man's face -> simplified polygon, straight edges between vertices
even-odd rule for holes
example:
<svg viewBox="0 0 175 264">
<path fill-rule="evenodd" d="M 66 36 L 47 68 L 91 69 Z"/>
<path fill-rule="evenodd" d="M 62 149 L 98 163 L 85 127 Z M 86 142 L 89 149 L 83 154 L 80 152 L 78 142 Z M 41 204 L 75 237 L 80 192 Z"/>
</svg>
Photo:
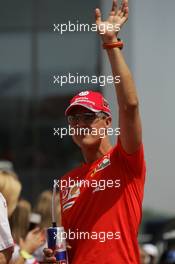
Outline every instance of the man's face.
<svg viewBox="0 0 175 264">
<path fill-rule="evenodd" d="M 101 140 L 106 137 L 106 129 L 111 126 L 111 117 L 108 116 L 103 113 L 96 113 L 89 110 L 81 106 L 78 106 L 73 108 L 70 112 L 68 116 L 68 121 L 70 126 L 75 129 L 75 135 L 72 136 L 74 142 L 81 148 L 85 147 L 89 147 L 97 145 L 101 143 Z"/>
</svg>

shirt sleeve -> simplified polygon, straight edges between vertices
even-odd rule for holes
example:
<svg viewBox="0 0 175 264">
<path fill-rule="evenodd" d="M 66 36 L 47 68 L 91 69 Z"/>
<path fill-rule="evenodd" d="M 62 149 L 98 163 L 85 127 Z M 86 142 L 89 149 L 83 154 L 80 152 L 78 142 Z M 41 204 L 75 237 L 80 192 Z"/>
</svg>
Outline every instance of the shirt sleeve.
<svg viewBox="0 0 175 264">
<path fill-rule="evenodd" d="M 133 173 L 137 178 L 138 175 L 138 177 L 146 170 L 146 166 L 144 156 L 144 147 L 142 142 L 136 151 L 137 152 L 131 153 L 133 154 L 128 154 L 123 148 L 119 137 L 118 140 L 117 144 L 116 149 L 121 157 L 127 165 L 127 166 Z"/>
<path fill-rule="evenodd" d="M 6 201 L 2 194 L 0 192 L 0 251 L 1 251 L 10 247 L 13 247 L 14 244 L 8 220 L 7 212 L 7 208 Z"/>
</svg>

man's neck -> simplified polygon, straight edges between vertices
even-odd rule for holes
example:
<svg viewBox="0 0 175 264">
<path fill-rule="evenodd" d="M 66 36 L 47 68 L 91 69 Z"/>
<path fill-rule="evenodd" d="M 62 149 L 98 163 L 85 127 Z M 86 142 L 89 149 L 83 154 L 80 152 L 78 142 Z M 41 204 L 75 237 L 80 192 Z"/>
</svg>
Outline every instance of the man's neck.
<svg viewBox="0 0 175 264">
<path fill-rule="evenodd" d="M 108 152 L 109 152 L 112 147 L 111 142 L 110 144 L 109 140 L 105 140 L 103 141 L 102 141 L 100 145 L 96 145 L 88 148 L 87 147 L 82 149 L 82 153 L 85 161 L 87 163 L 91 163 L 97 160 L 103 156 Z"/>
</svg>

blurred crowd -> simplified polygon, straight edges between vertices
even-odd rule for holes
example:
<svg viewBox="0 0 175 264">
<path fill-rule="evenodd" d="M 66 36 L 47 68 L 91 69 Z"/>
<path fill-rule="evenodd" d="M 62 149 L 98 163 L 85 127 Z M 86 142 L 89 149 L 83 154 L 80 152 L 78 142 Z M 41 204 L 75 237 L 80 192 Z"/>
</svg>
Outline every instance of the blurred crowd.
<svg viewBox="0 0 175 264">
<path fill-rule="evenodd" d="M 47 246 L 46 242 L 45 229 L 51 226 L 52 221 L 51 216 L 51 212 L 52 192 L 49 190 L 44 190 L 37 198 L 33 207 L 28 200 L 22 198 L 21 195 L 22 185 L 17 174 L 13 171 L 10 163 L 4 162 L 0 162 L 0 264 L 37 264 L 41 261 L 43 261 L 43 249 Z M 59 207 L 57 207 L 56 214 L 57 219 L 60 219 Z M 59 194 L 57 194 L 56 199 L 57 204 L 59 204 Z"/>
<path fill-rule="evenodd" d="M 46 242 L 45 229 L 51 226 L 52 221 L 51 216 L 51 212 L 52 192 L 49 190 L 44 190 L 37 198 L 33 207 L 28 200 L 22 198 L 21 195 L 22 185 L 17 174 L 13 171 L 12 164 L 0 161 L 0 264 L 37 264 L 43 261 L 43 249 L 47 246 Z M 161 247 L 155 244 L 147 243 L 142 243 L 140 246 L 140 264 L 175 264 L 175 243 L 171 243 L 171 246 Z M 60 224 L 60 209 L 59 205 L 56 210 L 56 217 L 58 220 L 58 224 Z M 56 203 L 59 204 L 59 194 L 56 195 Z"/>
<path fill-rule="evenodd" d="M 173 248 L 171 248 L 164 250 L 161 254 L 157 246 L 153 244 L 143 244 L 145 245 L 140 245 L 140 252 L 141 264 L 175 264 L 175 247 Z"/>
</svg>

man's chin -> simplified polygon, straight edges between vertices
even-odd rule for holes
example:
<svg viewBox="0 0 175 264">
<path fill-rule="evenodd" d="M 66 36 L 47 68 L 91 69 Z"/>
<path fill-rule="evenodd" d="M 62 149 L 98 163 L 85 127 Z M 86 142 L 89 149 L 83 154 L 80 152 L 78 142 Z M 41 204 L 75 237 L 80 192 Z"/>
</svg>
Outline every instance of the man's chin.
<svg viewBox="0 0 175 264">
<path fill-rule="evenodd" d="M 81 147 L 85 147 L 89 148 L 87 147 L 92 147 L 96 145 L 99 145 L 100 141 L 101 143 L 101 138 L 96 138 L 88 135 L 84 135 L 83 138 L 82 136 L 80 140 L 79 138 L 79 144 L 77 144 Z"/>
</svg>

